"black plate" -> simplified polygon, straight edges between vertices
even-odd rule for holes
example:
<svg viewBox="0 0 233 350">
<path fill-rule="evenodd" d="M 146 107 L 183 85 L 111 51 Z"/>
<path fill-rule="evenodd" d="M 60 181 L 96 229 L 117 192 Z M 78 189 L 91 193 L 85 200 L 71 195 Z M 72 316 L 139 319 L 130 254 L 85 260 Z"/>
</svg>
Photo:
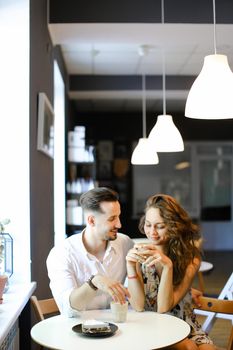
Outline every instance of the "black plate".
<svg viewBox="0 0 233 350">
<path fill-rule="evenodd" d="M 83 332 L 82 329 L 82 324 L 78 324 L 72 327 L 72 330 L 75 332 L 85 336 L 92 337 L 104 337 L 111 336 L 116 332 L 118 328 L 115 324 L 109 323 L 110 329 L 111 327 L 111 332 L 105 332 L 93 333 Z"/>
</svg>

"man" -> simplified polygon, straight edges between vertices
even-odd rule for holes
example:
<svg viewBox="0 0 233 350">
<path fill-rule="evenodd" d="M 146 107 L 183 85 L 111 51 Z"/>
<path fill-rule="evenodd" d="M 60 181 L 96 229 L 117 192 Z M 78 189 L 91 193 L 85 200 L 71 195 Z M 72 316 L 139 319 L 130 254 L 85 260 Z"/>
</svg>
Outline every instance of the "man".
<svg viewBox="0 0 233 350">
<path fill-rule="evenodd" d="M 83 194 L 80 198 L 80 204 L 83 210 L 86 226 L 82 233 L 74 235 L 64 240 L 63 244 L 52 248 L 47 259 L 47 267 L 50 280 L 50 286 L 53 295 L 58 305 L 60 312 L 69 316 L 74 316 L 79 311 L 87 309 L 107 308 L 112 300 L 124 303 L 129 294 L 127 289 L 123 285 L 126 275 L 126 265 L 125 260 L 128 250 L 132 248 L 134 244 L 132 240 L 127 236 L 117 232 L 121 227 L 120 216 L 121 212 L 118 194 L 114 191 L 104 187 L 93 189 Z"/>
</svg>

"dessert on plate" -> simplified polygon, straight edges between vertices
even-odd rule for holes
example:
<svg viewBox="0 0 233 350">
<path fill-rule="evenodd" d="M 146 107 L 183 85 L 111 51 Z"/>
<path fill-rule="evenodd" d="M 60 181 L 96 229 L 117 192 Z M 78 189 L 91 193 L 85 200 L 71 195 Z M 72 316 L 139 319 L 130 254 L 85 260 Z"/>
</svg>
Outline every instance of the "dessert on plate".
<svg viewBox="0 0 233 350">
<path fill-rule="evenodd" d="M 87 320 L 82 323 L 82 332 L 87 333 L 98 333 L 105 332 L 103 333 L 110 332 L 111 332 L 111 330 L 110 326 L 108 322 L 105 322 L 93 319 L 89 319 L 91 320 Z"/>
</svg>

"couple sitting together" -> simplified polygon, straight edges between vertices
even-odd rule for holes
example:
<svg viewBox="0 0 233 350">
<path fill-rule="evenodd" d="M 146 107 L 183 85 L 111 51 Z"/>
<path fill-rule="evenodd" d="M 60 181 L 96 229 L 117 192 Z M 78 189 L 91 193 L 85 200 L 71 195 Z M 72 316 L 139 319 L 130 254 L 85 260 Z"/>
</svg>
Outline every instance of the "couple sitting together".
<svg viewBox="0 0 233 350">
<path fill-rule="evenodd" d="M 198 304 L 197 295 L 192 291 L 191 286 L 194 278 L 199 269 L 201 261 L 200 238 L 200 232 L 187 213 L 173 197 L 162 194 L 153 195 L 147 200 L 144 212 L 139 224 L 139 228 L 142 234 L 146 235 L 149 243 L 141 244 L 135 244 L 128 236 L 117 232 L 121 227 L 120 217 L 121 211 L 118 194 L 109 188 L 100 187 L 91 190 L 83 194 L 80 199 L 80 204 L 83 210 L 86 226 L 82 233 L 71 236 L 51 250 L 47 259 L 48 274 L 50 279 L 50 288 L 61 313 L 72 317 L 82 310 L 89 309 L 108 308 L 112 299 L 123 304 L 127 298 L 135 311 L 142 311 L 147 310 L 174 315 L 186 321 L 191 327 L 190 335 L 184 340 L 172 346 L 172 349 L 187 349 L 214 350 L 215 346 L 207 334 L 203 331 L 194 314 L 192 304 L 192 299 Z M 128 289 L 123 285 L 127 274 L 128 280 Z"/>
</svg>

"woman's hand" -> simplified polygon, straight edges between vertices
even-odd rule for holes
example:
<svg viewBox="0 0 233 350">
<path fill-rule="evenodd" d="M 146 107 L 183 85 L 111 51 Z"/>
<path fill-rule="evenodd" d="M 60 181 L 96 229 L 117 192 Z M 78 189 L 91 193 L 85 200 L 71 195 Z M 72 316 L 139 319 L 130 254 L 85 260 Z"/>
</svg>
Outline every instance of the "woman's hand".
<svg viewBox="0 0 233 350">
<path fill-rule="evenodd" d="M 150 244 L 141 245 L 138 247 L 135 246 L 135 250 L 136 249 L 138 253 L 137 254 L 143 259 L 143 263 L 147 265 L 148 266 L 154 266 L 163 268 L 167 266 L 167 267 L 171 267 L 172 265 L 172 261 L 163 253 L 155 247 L 156 246 L 152 244 L 154 243 Z"/>
<path fill-rule="evenodd" d="M 127 264 L 128 263 L 134 264 L 139 263 L 144 263 L 147 258 L 147 256 L 145 256 L 141 253 L 145 250 L 140 250 L 138 246 L 136 245 L 135 244 L 134 248 L 130 249 L 126 257 Z"/>
<path fill-rule="evenodd" d="M 194 288 L 191 288 L 191 290 L 192 300 L 195 308 L 195 306 L 197 307 L 201 307 L 201 304 L 199 300 L 199 297 L 203 295 L 204 294 L 200 291 Z"/>
</svg>

